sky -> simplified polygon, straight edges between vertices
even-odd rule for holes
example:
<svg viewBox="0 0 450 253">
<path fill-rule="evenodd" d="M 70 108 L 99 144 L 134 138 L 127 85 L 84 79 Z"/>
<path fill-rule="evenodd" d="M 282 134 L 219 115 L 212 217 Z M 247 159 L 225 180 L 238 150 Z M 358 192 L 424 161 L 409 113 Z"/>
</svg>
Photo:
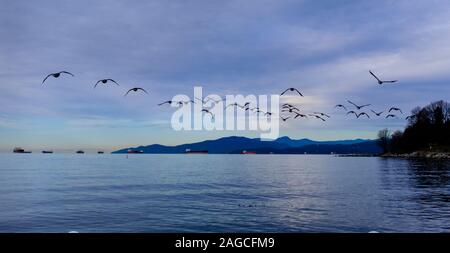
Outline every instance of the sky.
<svg viewBox="0 0 450 253">
<path fill-rule="evenodd" d="M 290 87 L 296 87 L 304 93 L 304 98 L 286 97 L 284 101 L 298 103 L 305 111 L 323 111 L 333 116 L 326 122 L 312 119 L 289 121 L 281 125 L 281 136 L 328 140 L 363 138 L 374 139 L 379 129 L 403 129 L 406 123 L 404 118 L 415 106 L 423 106 L 435 100 L 449 100 L 450 88 L 450 1 L 400 1 L 290 1 L 261 0 L 197 1 L 121 1 L 117 0 L 93 1 L 44 1 L 0 0 L 0 134 L 0 151 L 9 151 L 17 145 L 31 150 L 53 149 L 69 151 L 78 149 L 111 151 L 120 148 L 157 143 L 172 145 L 234 135 L 258 137 L 260 133 L 249 131 L 174 131 L 170 124 L 173 108 L 155 105 L 178 94 L 193 96 L 193 86 L 202 86 L 204 94 L 232 95 L 237 94 L 249 95 L 278 94 Z M 370 103 L 373 110 L 380 111 L 392 106 L 400 107 L 406 114 L 398 119 L 355 119 L 334 108 L 337 103 L 345 104 L 348 99 L 360 104 Z M 380 86 L 369 74 L 370 69 L 384 79 L 399 79 L 397 84 Z M 70 71 L 76 77 L 64 76 L 57 79 L 49 78 L 43 86 L 42 79 L 48 74 L 64 70 Z M 104 78 L 113 78 L 120 86 L 99 86 L 93 90 L 94 82 Z M 150 95 L 136 94 L 124 98 L 125 90 L 137 86 L 145 88 Z"/>
</svg>

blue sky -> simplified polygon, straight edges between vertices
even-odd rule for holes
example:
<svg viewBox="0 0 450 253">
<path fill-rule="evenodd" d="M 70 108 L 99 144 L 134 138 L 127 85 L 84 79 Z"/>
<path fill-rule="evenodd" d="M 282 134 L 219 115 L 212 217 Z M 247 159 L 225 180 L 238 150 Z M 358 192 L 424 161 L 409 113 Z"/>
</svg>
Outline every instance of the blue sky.
<svg viewBox="0 0 450 253">
<path fill-rule="evenodd" d="M 358 103 L 371 103 L 376 111 L 391 106 L 401 107 L 407 114 L 413 107 L 441 99 L 447 100 L 450 93 L 450 1 L 274 1 L 262 0 L 232 1 L 94 1 L 16 1 L 0 0 L 0 150 L 10 151 L 15 145 L 38 150 L 46 148 L 55 150 L 94 149 L 112 150 L 123 147 L 155 143 L 176 144 L 233 135 L 260 136 L 254 132 L 174 132 L 170 126 L 171 108 L 157 108 L 156 104 L 178 94 L 192 95 L 194 86 L 202 86 L 204 94 L 276 94 L 288 87 L 298 87 L 306 96 L 300 102 L 305 110 L 313 111 L 320 110 L 333 115 L 327 123 L 311 120 L 289 122 L 281 127 L 281 135 L 322 140 L 358 138 L 375 138 L 377 131 L 383 128 L 402 129 L 406 122 L 401 119 L 354 120 L 333 109 L 334 105 L 350 99 Z M 385 79 L 400 79 L 397 85 L 379 87 L 367 73 L 370 68 Z M 77 76 L 49 80 L 43 87 L 41 83 L 46 74 L 66 69 Z M 149 96 L 123 97 L 124 89 L 140 85 L 150 92 Z M 92 88 L 95 82 L 103 78 L 112 78 L 121 83 L 120 87 L 111 86 Z"/>
</svg>

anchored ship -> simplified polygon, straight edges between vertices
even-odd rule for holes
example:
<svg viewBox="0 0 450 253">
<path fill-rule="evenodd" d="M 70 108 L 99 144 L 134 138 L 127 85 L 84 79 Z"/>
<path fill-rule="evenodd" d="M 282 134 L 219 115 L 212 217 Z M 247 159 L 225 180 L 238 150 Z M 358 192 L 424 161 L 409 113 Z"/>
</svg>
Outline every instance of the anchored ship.
<svg viewBox="0 0 450 253">
<path fill-rule="evenodd" d="M 186 149 L 185 154 L 208 154 L 208 151 L 206 150 L 196 150 Z"/>
<path fill-rule="evenodd" d="M 23 148 L 17 147 L 15 149 L 14 147 L 13 153 L 31 153 L 31 151 L 25 151 Z"/>
</svg>

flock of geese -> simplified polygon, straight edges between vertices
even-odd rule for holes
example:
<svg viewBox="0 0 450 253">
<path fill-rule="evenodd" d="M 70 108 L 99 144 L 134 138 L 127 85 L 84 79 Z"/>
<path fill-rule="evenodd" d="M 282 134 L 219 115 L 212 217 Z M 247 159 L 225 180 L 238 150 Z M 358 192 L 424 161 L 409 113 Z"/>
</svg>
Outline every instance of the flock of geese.
<svg viewBox="0 0 450 253">
<path fill-rule="evenodd" d="M 315 112 L 309 113 L 301 111 L 298 107 L 288 103 L 284 103 L 281 107 L 282 116 L 280 113 L 279 118 L 284 122 L 290 119 L 305 118 L 314 118 L 325 122 L 325 121 L 332 116 L 322 112 Z M 352 110 L 348 110 L 344 104 L 337 104 L 334 108 L 346 110 L 346 115 L 355 115 L 356 118 L 364 117 L 371 118 L 368 113 L 361 110 L 372 105 L 370 104 L 359 105 L 349 100 L 346 101 L 356 109 Z M 275 114 L 274 112 L 267 112 L 263 111 L 258 107 L 251 107 L 251 104 L 248 102 L 242 105 L 236 103 L 228 104 L 225 108 L 231 107 L 240 108 L 240 109 L 269 117 Z M 387 111 L 385 118 L 399 118 L 395 113 L 399 112 L 403 114 L 402 109 L 395 107 L 389 107 L 391 108 L 378 112 L 372 109 L 370 110 L 375 117 L 379 117 Z M 158 106 L 176 104 L 180 106 L 186 105 L 192 103 L 197 103 L 193 100 L 183 101 L 168 100 L 158 104 Z M 61 72 L 52 73 L 48 75 L 43 79 L 42 84 L 44 84 L 49 77 L 58 78 L 64 75 L 73 76 L 75 75 L 67 71 L 59 71 Z M 196 100 L 205 105 L 211 101 L 215 103 L 222 101 L 226 102 L 226 98 L 221 98 L 217 100 L 210 97 L 200 98 L 195 97 Z M 94 84 L 93 88 L 96 88 L 99 84 L 104 85 L 113 84 L 120 87 L 119 83 L 112 79 L 100 79 Z M 370 70 L 369 71 L 370 75 L 374 77 L 380 85 L 392 83 L 396 83 L 398 80 L 382 80 Z M 291 93 L 303 97 L 303 94 L 296 88 L 291 87 L 283 91 L 280 95 L 281 96 Z M 131 92 L 142 92 L 148 95 L 148 93 L 144 88 L 138 87 L 134 87 L 127 90 L 124 96 L 126 96 Z M 210 115 L 213 119 L 215 115 L 208 108 L 204 108 L 202 112 Z M 407 120 L 414 117 L 414 114 L 406 118 Z"/>
</svg>

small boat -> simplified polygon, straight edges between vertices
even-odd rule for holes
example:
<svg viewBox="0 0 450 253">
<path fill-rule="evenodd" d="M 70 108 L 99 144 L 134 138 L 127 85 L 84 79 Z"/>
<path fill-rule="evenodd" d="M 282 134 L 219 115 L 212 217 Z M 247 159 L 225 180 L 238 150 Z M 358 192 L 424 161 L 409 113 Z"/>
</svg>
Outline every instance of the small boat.
<svg viewBox="0 0 450 253">
<path fill-rule="evenodd" d="M 243 149 L 242 154 L 249 155 L 257 154 L 257 153 L 253 151 L 248 151 L 244 150 Z"/>
<path fill-rule="evenodd" d="M 208 151 L 206 150 L 196 150 L 186 149 L 185 154 L 208 154 Z"/>
<path fill-rule="evenodd" d="M 82 154 L 86 153 L 82 150 L 79 150 L 75 152 L 78 154 Z"/>
<path fill-rule="evenodd" d="M 14 147 L 13 153 L 31 153 L 31 151 L 25 151 L 23 148 L 17 147 L 15 149 Z"/>
<path fill-rule="evenodd" d="M 104 151 L 99 151 L 96 153 L 100 154 L 104 154 Z"/>
<path fill-rule="evenodd" d="M 45 154 L 53 154 L 53 151 L 47 150 L 43 150 L 42 153 Z"/>
</svg>

